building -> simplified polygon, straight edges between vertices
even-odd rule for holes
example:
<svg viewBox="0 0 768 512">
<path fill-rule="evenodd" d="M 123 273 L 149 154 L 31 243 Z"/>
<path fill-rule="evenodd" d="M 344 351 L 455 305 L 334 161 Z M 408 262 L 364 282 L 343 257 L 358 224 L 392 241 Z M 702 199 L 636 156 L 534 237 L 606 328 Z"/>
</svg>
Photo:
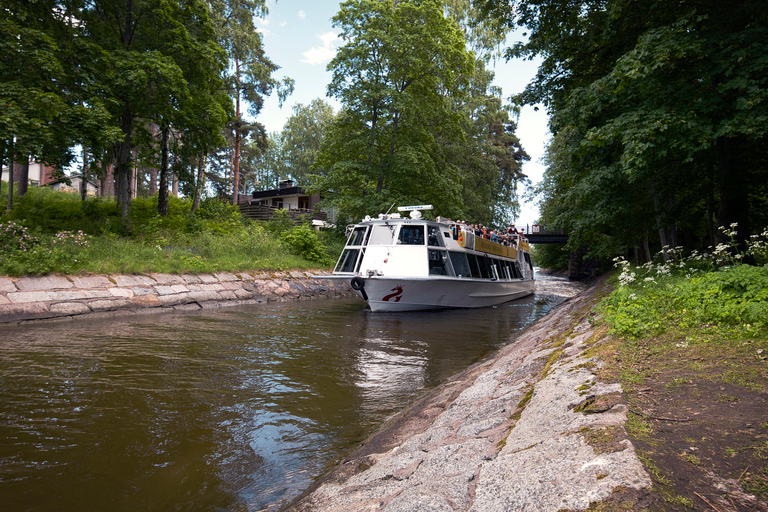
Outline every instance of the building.
<svg viewBox="0 0 768 512">
<path fill-rule="evenodd" d="M 321 199 L 319 194 L 307 195 L 301 187 L 295 186 L 291 179 L 280 182 L 278 189 L 262 191 L 254 191 L 250 198 L 246 195 L 240 196 L 240 205 L 241 214 L 246 217 L 264 221 L 269 220 L 274 212 L 279 209 L 287 210 L 293 218 L 299 221 L 301 216 L 307 215 L 311 217 L 314 226 L 324 226 L 329 216 L 327 212 L 321 212 L 315 208 Z"/>
<path fill-rule="evenodd" d="M 53 178 L 54 172 L 54 167 L 35 162 L 31 162 L 29 165 L 28 178 L 30 186 L 44 186 L 57 181 Z M 21 164 L 15 162 L 14 167 L 14 181 L 17 181 L 21 172 Z M 2 181 L 8 182 L 8 166 L 3 166 L 2 171 Z"/>
</svg>

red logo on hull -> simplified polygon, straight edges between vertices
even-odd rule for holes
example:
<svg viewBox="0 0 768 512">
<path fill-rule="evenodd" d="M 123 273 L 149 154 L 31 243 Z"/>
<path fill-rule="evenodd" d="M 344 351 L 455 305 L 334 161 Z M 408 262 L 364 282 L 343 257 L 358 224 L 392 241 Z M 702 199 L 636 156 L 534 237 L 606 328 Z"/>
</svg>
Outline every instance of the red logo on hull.
<svg viewBox="0 0 768 512">
<path fill-rule="evenodd" d="M 402 297 L 403 289 L 401 285 L 397 285 L 396 287 L 391 290 L 392 291 L 396 293 L 389 294 L 382 298 L 382 301 L 389 301 L 394 298 L 394 302 L 399 302 Z"/>
</svg>

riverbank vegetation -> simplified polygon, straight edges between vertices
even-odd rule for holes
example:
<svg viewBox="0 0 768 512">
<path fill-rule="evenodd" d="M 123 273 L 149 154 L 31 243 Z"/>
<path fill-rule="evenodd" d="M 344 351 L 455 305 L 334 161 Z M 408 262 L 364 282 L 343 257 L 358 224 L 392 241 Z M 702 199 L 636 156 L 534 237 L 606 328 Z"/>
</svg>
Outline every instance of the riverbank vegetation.
<svg viewBox="0 0 768 512">
<path fill-rule="evenodd" d="M 727 242 L 715 227 L 738 223 L 737 241 L 743 250 L 750 236 L 768 224 L 768 164 L 765 157 L 768 139 L 768 2 L 674 2 L 609 0 L 604 2 L 547 0 L 502 2 L 476 0 L 490 17 L 511 27 L 525 27 L 528 37 L 505 50 L 508 58 L 542 58 L 538 73 L 516 100 L 521 104 L 546 105 L 552 137 L 545 156 L 545 177 L 536 189 L 543 224 L 569 232 L 569 250 L 585 249 L 604 263 L 619 253 L 638 265 L 652 260 L 653 254 L 665 246 L 682 246 L 688 252 Z M 543 252 L 558 251 L 557 247 L 543 247 Z"/>
<path fill-rule="evenodd" d="M 170 197 L 168 216 L 157 215 L 157 197 L 133 199 L 131 211 L 132 230 L 127 235 L 121 219 L 119 205 L 112 199 L 90 198 L 84 202 L 76 195 L 44 189 L 33 188 L 19 200 L 10 214 L 0 217 L 0 274 L 13 276 L 53 273 L 137 273 L 156 272 L 167 273 L 237 271 L 267 269 L 304 269 L 330 266 L 341 251 L 344 241 L 343 236 L 335 231 L 316 232 L 306 224 L 297 226 L 287 214 L 278 213 L 270 222 L 251 221 L 240 217 L 238 208 L 214 198 L 203 200 L 195 214 L 191 213 L 192 201 Z"/>
<path fill-rule="evenodd" d="M 765 397 L 768 390 L 768 230 L 751 238 L 745 250 L 739 250 L 736 225 L 719 230 L 728 242 L 717 246 L 712 253 L 683 256 L 679 251 L 669 250 L 667 262 L 661 252 L 654 263 L 634 266 L 622 258 L 616 258 L 615 289 L 602 300 L 597 310 L 612 335 L 612 350 L 603 349 L 604 372 L 621 381 L 630 410 L 627 429 L 654 483 L 652 494 L 663 503 L 662 510 L 697 509 L 706 505 L 716 510 L 759 509 L 754 499 L 768 500 L 768 419 L 765 415 Z M 634 503 L 620 510 L 647 509 L 647 496 L 622 497 L 625 503 Z M 607 510 L 597 503 L 594 510 Z M 756 264 L 742 263 L 749 258 Z"/>
<path fill-rule="evenodd" d="M 170 193 L 199 201 L 212 194 L 236 204 L 251 191 L 270 190 L 288 178 L 308 192 L 321 194 L 324 208 L 335 208 L 341 218 L 359 218 L 389 210 L 392 204 L 434 204 L 440 214 L 505 227 L 518 210 L 518 185 L 527 182 L 520 166 L 529 159 L 515 133 L 517 110 L 503 97 L 489 65 L 509 30 L 492 21 L 481 20 L 471 1 L 410 0 L 397 2 L 343 1 L 332 21 L 343 41 L 329 65 L 332 74 L 327 93 L 342 105 L 339 113 L 320 98 L 307 105 L 297 104 L 281 132 L 268 134 L 259 117 L 266 98 L 276 93 L 281 105 L 294 89 L 293 79 L 279 76 L 279 66 L 266 55 L 258 21 L 266 19 L 269 5 L 265 0 L 134 0 L 127 2 L 56 0 L 0 0 L 0 50 L 0 165 L 10 163 L 11 179 L 20 185 L 8 205 L 26 193 L 31 177 L 29 163 L 44 163 L 51 182 L 79 182 L 83 198 L 88 189 L 118 202 L 121 224 L 132 229 L 134 198 L 157 196 L 157 213 L 168 216 Z"/>
</svg>

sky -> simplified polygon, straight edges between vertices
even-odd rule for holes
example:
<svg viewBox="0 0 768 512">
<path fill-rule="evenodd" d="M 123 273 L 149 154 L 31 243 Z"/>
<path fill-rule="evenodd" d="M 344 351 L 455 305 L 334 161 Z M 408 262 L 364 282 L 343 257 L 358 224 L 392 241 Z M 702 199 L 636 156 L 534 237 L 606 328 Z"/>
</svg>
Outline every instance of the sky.
<svg viewBox="0 0 768 512">
<path fill-rule="evenodd" d="M 325 68 L 342 42 L 338 36 L 339 30 L 333 28 L 331 20 L 338 10 L 339 1 L 328 0 L 267 0 L 269 15 L 264 19 L 257 20 L 257 25 L 263 36 L 266 55 L 281 68 L 273 76 L 279 80 L 286 76 L 295 80 L 294 92 L 280 108 L 276 93 L 267 100 L 257 120 L 263 124 L 268 132 L 281 131 L 292 111 L 293 106 L 299 104 L 308 105 L 313 99 L 322 98 L 338 109 L 340 105 L 336 100 L 326 96 L 326 87 L 331 78 L 331 73 Z M 542 179 L 544 168 L 541 162 L 548 137 L 547 116 L 543 108 L 524 107 L 519 120 L 517 134 L 525 150 L 531 157 L 531 161 L 524 164 L 523 171 L 534 184 Z M 534 77 L 539 62 L 521 60 L 506 62 L 502 60 L 495 67 L 496 75 L 495 84 L 501 87 L 505 98 L 522 91 L 527 83 Z M 518 227 L 532 224 L 538 219 L 538 209 L 535 204 L 523 202 L 520 216 L 515 220 Z M 514 34 L 507 39 L 508 47 L 516 38 Z"/>
</svg>

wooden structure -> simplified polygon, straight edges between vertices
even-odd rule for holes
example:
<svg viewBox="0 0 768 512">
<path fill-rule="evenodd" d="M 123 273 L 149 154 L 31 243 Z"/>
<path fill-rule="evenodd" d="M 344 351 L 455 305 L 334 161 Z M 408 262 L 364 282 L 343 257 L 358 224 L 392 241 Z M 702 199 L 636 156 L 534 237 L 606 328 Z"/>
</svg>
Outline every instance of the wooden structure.
<svg viewBox="0 0 768 512">
<path fill-rule="evenodd" d="M 265 191 L 254 191 L 251 197 L 241 196 L 239 207 L 242 216 L 257 220 L 268 221 L 277 210 L 286 210 L 296 223 L 301 223 L 301 217 L 309 215 L 312 220 L 327 221 L 327 214 L 314 208 L 320 201 L 320 194 L 307 195 L 299 186 L 293 186 L 293 180 L 285 180 L 279 184 L 279 188 Z"/>
</svg>

